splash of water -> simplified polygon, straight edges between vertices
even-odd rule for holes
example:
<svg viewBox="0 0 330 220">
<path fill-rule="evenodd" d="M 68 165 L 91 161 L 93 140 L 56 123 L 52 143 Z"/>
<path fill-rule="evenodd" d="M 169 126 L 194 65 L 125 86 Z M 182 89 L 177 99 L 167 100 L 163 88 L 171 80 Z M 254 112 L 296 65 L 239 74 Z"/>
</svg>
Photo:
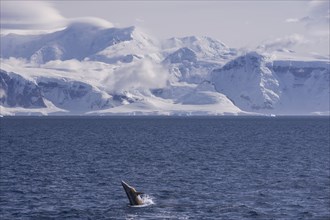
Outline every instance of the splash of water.
<svg viewBox="0 0 330 220">
<path fill-rule="evenodd" d="M 141 195 L 141 200 L 143 201 L 143 205 L 134 205 L 130 207 L 137 207 L 137 208 L 149 206 L 155 204 L 154 199 L 150 196 L 146 194 L 142 194 L 144 195 Z"/>
<path fill-rule="evenodd" d="M 145 194 L 141 196 L 141 198 L 144 204 L 151 205 L 155 204 L 154 199 L 150 196 L 146 194 Z"/>
</svg>

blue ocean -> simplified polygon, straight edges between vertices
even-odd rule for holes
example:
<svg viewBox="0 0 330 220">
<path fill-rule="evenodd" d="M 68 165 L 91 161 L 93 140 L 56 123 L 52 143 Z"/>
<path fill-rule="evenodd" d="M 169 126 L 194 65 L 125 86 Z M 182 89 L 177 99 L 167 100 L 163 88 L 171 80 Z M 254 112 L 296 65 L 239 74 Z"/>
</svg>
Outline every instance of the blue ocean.
<svg viewBox="0 0 330 220">
<path fill-rule="evenodd" d="M 0 220 L 25 219 L 225 219 L 294 219 L 323 220 L 330 219 L 330 117 L 133 117 L 0 117 Z M 144 193 L 143 198 L 147 205 L 131 207 L 121 184 L 122 179 Z"/>
</svg>

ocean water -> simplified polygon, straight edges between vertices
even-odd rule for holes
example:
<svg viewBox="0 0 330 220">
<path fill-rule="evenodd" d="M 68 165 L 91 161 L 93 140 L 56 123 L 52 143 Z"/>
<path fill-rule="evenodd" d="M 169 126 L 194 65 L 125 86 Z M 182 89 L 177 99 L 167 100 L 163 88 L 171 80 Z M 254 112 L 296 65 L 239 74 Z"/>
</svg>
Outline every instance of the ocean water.
<svg viewBox="0 0 330 220">
<path fill-rule="evenodd" d="M 160 117 L 6 117 L 0 119 L 0 219 L 191 219 L 310 219 L 321 220 L 330 219 L 330 174 L 329 117 L 281 117 L 273 118 L 251 117 L 194 117 L 190 118 Z M 139 207 L 131 207 L 121 184 L 122 179 L 146 195 L 147 206 Z"/>
</svg>

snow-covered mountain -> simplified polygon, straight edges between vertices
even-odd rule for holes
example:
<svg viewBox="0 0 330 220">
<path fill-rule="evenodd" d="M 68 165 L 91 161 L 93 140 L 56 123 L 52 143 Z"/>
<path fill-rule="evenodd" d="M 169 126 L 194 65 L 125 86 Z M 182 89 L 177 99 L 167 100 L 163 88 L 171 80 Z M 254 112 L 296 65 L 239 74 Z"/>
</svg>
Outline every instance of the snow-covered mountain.
<svg viewBox="0 0 330 220">
<path fill-rule="evenodd" d="M 250 111 L 269 110 L 274 108 L 274 104 L 279 101 L 279 83 L 276 77 L 268 67 L 267 65 L 267 58 L 255 52 L 252 52 L 239 57 L 229 62 L 221 68 L 217 69 L 212 72 L 212 81 L 214 84 L 217 91 L 225 94 L 230 97 L 239 108 Z"/>
<path fill-rule="evenodd" d="M 171 52 L 180 48 L 188 48 L 195 53 L 198 59 L 206 62 L 208 61 L 217 63 L 221 63 L 225 62 L 233 57 L 237 55 L 237 50 L 233 48 L 230 48 L 223 43 L 209 37 L 204 37 L 188 36 L 190 37 L 176 38 L 171 38 L 162 42 L 162 50 Z"/>
<path fill-rule="evenodd" d="M 75 23 L 60 31 L 41 35 L 1 35 L 0 110 L 2 115 L 13 114 L 93 114 L 191 115 L 284 114 L 329 114 L 329 61 L 325 60 L 302 61 L 298 60 L 279 60 L 255 52 L 241 53 L 236 49 L 227 46 L 221 42 L 208 37 L 195 37 L 173 38 L 162 41 L 158 41 L 134 27 L 122 28 L 108 28 L 89 23 Z"/>
<path fill-rule="evenodd" d="M 242 110 L 249 111 L 273 114 L 308 114 L 312 112 L 329 112 L 329 88 L 330 84 L 329 77 L 329 62 L 309 61 L 272 60 L 255 52 L 251 52 L 235 59 L 229 62 L 221 68 L 212 71 L 212 80 L 217 91 L 226 95 Z"/>
<path fill-rule="evenodd" d="M 169 71 L 172 76 L 180 81 L 197 84 L 201 83 L 206 80 L 209 80 L 209 74 L 213 69 L 221 67 L 225 63 L 237 56 L 237 50 L 228 47 L 224 44 L 218 41 L 208 37 L 201 37 L 189 36 L 191 37 L 177 38 L 172 38 L 164 41 L 162 45 L 163 53 L 165 56 L 163 63 Z"/>
<path fill-rule="evenodd" d="M 106 28 L 92 24 L 74 23 L 65 29 L 49 34 L 29 36 L 24 36 L 13 34 L 6 35 L 1 37 L 1 48 L 0 50 L 2 58 L 17 57 L 24 58 L 30 61 L 40 64 L 53 60 L 67 60 L 74 59 L 81 60 L 88 59 L 106 61 L 113 63 L 117 61 L 129 62 L 134 56 L 138 58 L 145 48 L 151 48 L 153 42 L 141 33 L 134 27 L 122 28 Z"/>
</svg>

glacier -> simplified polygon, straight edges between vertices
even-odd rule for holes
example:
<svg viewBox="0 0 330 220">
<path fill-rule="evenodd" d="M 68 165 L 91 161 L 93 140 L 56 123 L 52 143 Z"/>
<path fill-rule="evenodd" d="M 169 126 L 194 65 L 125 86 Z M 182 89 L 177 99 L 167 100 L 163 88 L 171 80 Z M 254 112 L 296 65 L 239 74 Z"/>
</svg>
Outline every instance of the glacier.
<svg viewBox="0 0 330 220">
<path fill-rule="evenodd" d="M 290 58 L 276 57 L 256 51 L 244 51 L 229 47 L 220 41 L 207 37 L 190 36 L 179 38 L 175 37 L 164 40 L 156 39 L 133 26 L 124 28 L 98 26 L 93 23 L 71 23 L 64 29 L 51 33 L 36 35 L 19 35 L 13 34 L 1 35 L 0 60 L 0 115 L 187 115 L 329 115 L 330 59 L 308 59 Z"/>
</svg>

